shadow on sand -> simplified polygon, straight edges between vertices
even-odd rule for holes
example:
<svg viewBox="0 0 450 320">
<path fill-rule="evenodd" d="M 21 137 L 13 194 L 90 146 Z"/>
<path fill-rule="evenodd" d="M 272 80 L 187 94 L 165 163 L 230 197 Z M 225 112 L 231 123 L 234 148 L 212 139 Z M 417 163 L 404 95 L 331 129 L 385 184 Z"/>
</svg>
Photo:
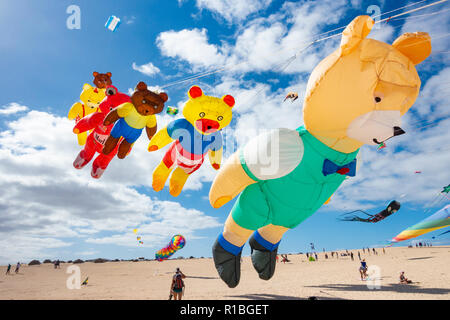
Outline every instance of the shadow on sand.
<svg viewBox="0 0 450 320">
<path fill-rule="evenodd" d="M 372 290 L 368 288 L 366 284 L 357 285 L 335 284 L 327 284 L 329 285 L 311 286 L 307 286 L 313 288 L 320 288 L 333 290 L 348 291 L 385 291 L 403 293 L 429 294 L 446 294 L 450 293 L 450 289 L 442 288 L 423 288 L 419 286 L 412 284 L 395 284 L 381 285 L 381 288 L 377 290 Z"/>
<path fill-rule="evenodd" d="M 422 260 L 434 258 L 433 256 L 429 256 L 427 257 L 422 257 L 410 258 L 407 260 Z"/>
<path fill-rule="evenodd" d="M 244 294 L 242 295 L 230 295 L 226 297 L 229 297 L 242 299 L 257 300 L 344 300 L 344 299 L 337 297 L 324 297 L 318 296 L 302 298 L 300 297 L 290 296 L 271 294 Z"/>
<path fill-rule="evenodd" d="M 190 278 L 203 279 L 219 279 L 219 277 L 212 277 L 196 276 L 186 276 L 186 278 Z"/>
</svg>

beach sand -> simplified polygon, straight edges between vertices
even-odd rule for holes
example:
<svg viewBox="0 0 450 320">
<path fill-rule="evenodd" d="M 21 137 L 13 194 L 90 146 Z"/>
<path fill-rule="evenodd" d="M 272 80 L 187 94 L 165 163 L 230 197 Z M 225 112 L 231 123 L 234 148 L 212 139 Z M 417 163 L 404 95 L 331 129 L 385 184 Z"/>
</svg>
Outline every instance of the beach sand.
<svg viewBox="0 0 450 320">
<path fill-rule="evenodd" d="M 308 262 L 305 255 L 288 255 L 289 263 L 277 263 L 275 275 L 268 281 L 260 280 L 252 266 L 250 257 L 243 257 L 240 285 L 232 290 L 220 279 L 211 258 L 157 261 L 87 263 L 77 264 L 81 271 L 81 281 L 89 277 L 88 285 L 77 289 L 68 289 L 66 283 L 69 276 L 66 269 L 74 264 L 62 263 L 60 269 L 55 269 L 51 263 L 34 266 L 23 265 L 18 275 L 14 273 L 14 264 L 10 275 L 5 275 L 6 266 L 1 266 L 0 285 L 0 299 L 139 299 L 168 300 L 169 288 L 174 271 L 178 266 L 188 276 L 185 280 L 186 288 L 183 300 L 202 300 L 217 299 L 222 300 L 245 299 L 307 299 L 312 296 L 322 299 L 427 299 L 446 300 L 450 299 L 450 246 L 443 247 L 411 248 L 402 247 L 386 249 L 386 255 L 378 248 L 378 255 L 363 253 L 359 250 L 369 266 L 378 266 L 380 273 L 380 289 L 368 289 L 367 284 L 377 286 L 376 281 L 361 281 L 358 269 L 360 264 L 356 250 L 352 250 L 355 260 L 351 261 L 350 257 L 331 258 L 325 259 L 324 253 L 319 253 L 318 261 Z M 400 271 L 405 271 L 406 277 L 417 283 L 407 285 L 398 283 Z"/>
</svg>

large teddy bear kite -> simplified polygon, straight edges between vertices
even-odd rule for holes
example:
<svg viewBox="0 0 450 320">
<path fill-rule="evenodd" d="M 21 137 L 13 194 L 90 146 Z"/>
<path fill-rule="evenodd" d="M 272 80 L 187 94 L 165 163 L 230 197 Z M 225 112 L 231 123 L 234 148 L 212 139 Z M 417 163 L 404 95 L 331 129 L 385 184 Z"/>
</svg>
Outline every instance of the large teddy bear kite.
<svg viewBox="0 0 450 320">
<path fill-rule="evenodd" d="M 209 196 L 212 207 L 220 207 L 241 193 L 225 223 L 224 230 L 219 236 L 213 247 L 214 262 L 220 276 L 230 288 L 237 286 L 240 279 L 240 257 L 242 248 L 249 237 L 252 262 L 261 279 L 268 280 L 274 275 L 277 249 L 282 236 L 287 230 L 295 227 L 319 209 L 337 189 L 347 176 L 355 176 L 358 150 L 363 144 L 377 145 L 395 136 L 405 133 L 401 128 L 401 118 L 414 103 L 418 95 L 421 83 L 415 67 L 431 54 L 431 40 L 427 33 L 406 33 L 397 38 L 392 45 L 366 38 L 374 24 L 369 16 L 358 16 L 343 31 L 340 47 L 322 61 L 313 71 L 308 82 L 303 111 L 304 125 L 295 130 L 279 129 L 255 138 L 229 158 L 214 180 Z"/>
</svg>

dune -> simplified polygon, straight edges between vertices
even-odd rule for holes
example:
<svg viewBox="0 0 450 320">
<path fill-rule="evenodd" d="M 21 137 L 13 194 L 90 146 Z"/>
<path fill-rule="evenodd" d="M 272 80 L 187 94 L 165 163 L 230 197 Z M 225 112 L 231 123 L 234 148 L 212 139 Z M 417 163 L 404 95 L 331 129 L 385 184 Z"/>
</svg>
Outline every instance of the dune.
<svg viewBox="0 0 450 320">
<path fill-rule="evenodd" d="M 160 262 L 156 261 L 111 261 L 103 263 L 86 262 L 81 264 L 62 263 L 60 269 L 54 269 L 53 264 L 23 265 L 19 274 L 14 274 L 14 265 L 11 275 L 5 275 L 6 266 L 1 267 L 2 271 L 0 278 L 0 300 L 21 299 L 27 300 L 40 299 L 50 300 L 59 299 L 136 299 L 167 300 L 173 272 L 178 267 L 188 276 L 185 280 L 186 289 L 183 300 L 191 300 L 278 299 L 282 300 L 305 299 L 312 297 L 319 299 L 386 299 L 390 300 L 407 299 L 421 299 L 448 300 L 450 296 L 450 246 L 441 247 L 411 248 L 401 247 L 385 249 L 386 253 L 382 254 L 382 249 L 377 249 L 378 255 L 363 253 L 362 250 L 353 250 L 355 260 L 351 261 L 350 256 L 342 256 L 325 259 L 324 253 L 320 252 L 318 261 L 309 262 L 304 254 L 288 255 L 290 262 L 286 263 L 278 262 L 274 277 L 268 281 L 260 280 L 252 266 L 250 256 L 243 257 L 241 280 L 237 288 L 231 289 L 219 278 L 211 258 L 183 259 Z M 80 269 L 80 283 L 89 276 L 89 284 L 78 289 L 69 289 L 66 284 L 69 276 L 67 269 L 73 265 Z M 380 275 L 371 275 L 373 281 L 361 281 L 358 269 L 360 264 L 357 251 L 365 258 L 369 266 L 375 266 Z M 406 276 L 415 283 L 407 285 L 398 283 L 400 271 L 405 271 Z"/>
</svg>

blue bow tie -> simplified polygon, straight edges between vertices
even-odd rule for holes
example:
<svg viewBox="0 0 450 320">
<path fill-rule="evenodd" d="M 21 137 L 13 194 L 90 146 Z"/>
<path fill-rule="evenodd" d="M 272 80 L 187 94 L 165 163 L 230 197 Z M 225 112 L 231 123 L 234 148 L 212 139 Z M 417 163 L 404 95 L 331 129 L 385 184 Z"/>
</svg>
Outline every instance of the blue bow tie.
<svg viewBox="0 0 450 320">
<path fill-rule="evenodd" d="M 331 174 L 337 173 L 343 175 L 351 176 L 355 176 L 356 172 L 356 159 L 350 162 L 343 166 L 339 166 L 337 165 L 333 162 L 325 158 L 324 162 L 322 172 L 324 176 Z"/>
</svg>

